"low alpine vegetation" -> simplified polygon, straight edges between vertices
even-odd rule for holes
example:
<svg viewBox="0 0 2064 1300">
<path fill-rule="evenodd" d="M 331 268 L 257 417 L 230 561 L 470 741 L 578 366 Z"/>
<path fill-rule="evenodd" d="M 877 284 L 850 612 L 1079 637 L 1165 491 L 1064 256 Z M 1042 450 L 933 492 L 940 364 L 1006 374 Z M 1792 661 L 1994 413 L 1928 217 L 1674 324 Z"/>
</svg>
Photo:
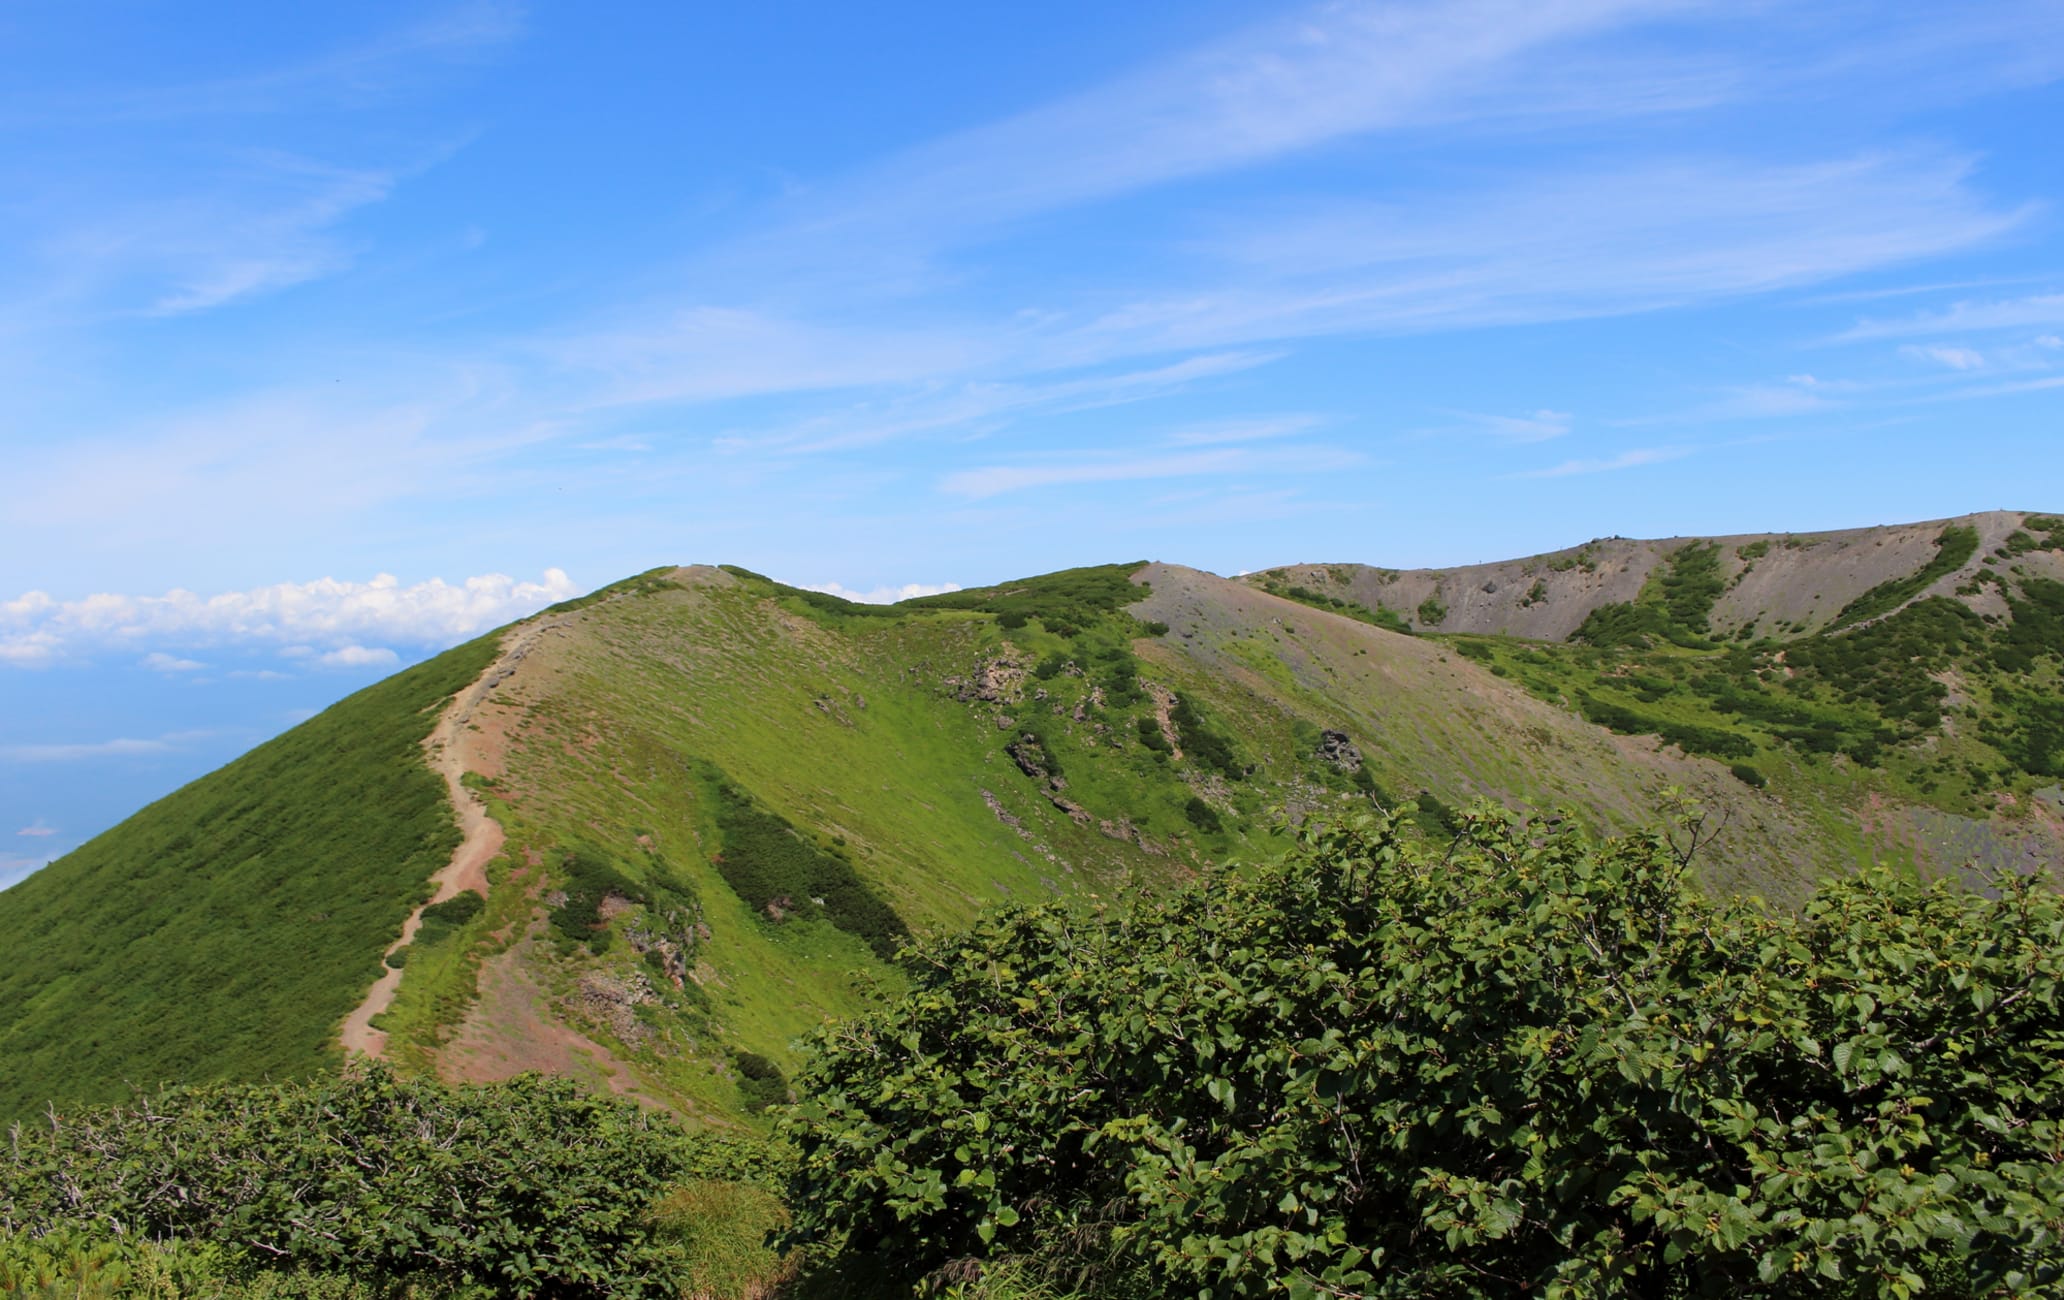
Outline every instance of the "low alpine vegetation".
<svg viewBox="0 0 2064 1300">
<path fill-rule="evenodd" d="M 1090 914 L 1060 903 L 1012 910 L 918 954 L 905 1000 L 826 1039 L 789 1126 L 802 1158 L 791 1202 L 807 1239 L 866 1255 L 896 1283 L 968 1276 L 999 1260 L 1093 1294 L 1137 1296 L 1862 1296 L 2047 1294 L 2064 1279 L 2063 903 L 2045 884 L 2006 879 L 1995 898 L 1870 875 L 1828 884 L 1799 916 L 1698 896 L 1685 881 L 1697 826 L 1594 842 L 1566 821 L 1524 821 L 1479 805 L 1451 843 L 1429 843 L 1387 817 L 1306 832 L 1282 864 Z"/>
<path fill-rule="evenodd" d="M 286 1085 L 243 1085 L 169 1089 L 125 1105 L 81 1111 L 15 1127 L 0 1155 L 0 1284 L 73 1286 L 29 1295 L 306 1296 L 628 1297 L 704 1294 L 720 1280 L 742 1295 L 754 1269 L 763 1284 L 783 1265 L 760 1241 L 785 1214 L 766 1184 L 771 1167 L 760 1147 L 694 1135 L 627 1102 L 592 1098 L 571 1081 L 528 1076 L 500 1086 L 462 1088 L 398 1079 L 384 1068 L 354 1068 L 339 1077 Z"/>
</svg>

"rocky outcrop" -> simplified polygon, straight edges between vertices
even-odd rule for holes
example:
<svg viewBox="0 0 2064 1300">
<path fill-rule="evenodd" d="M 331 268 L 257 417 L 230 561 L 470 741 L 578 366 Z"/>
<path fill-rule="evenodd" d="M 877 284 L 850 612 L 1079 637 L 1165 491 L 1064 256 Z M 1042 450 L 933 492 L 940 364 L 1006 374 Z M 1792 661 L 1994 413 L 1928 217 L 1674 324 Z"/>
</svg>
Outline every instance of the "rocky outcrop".
<svg viewBox="0 0 2064 1300">
<path fill-rule="evenodd" d="M 955 699 L 964 703 L 1015 703 L 1022 698 L 1028 670 L 1025 664 L 1012 652 L 1007 652 L 983 661 L 967 676 L 949 676 L 944 683 Z"/>
<path fill-rule="evenodd" d="M 641 972 L 624 973 L 591 971 L 580 975 L 575 994 L 581 1012 L 590 1019 L 604 1026 L 621 1042 L 632 1047 L 642 1046 L 651 1035 L 651 1030 L 638 1018 L 635 1008 L 659 1000 Z"/>
<path fill-rule="evenodd" d="M 1360 770 L 1363 764 L 1362 754 L 1345 732 L 1329 729 L 1321 732 L 1320 741 L 1315 751 L 1316 757 L 1343 772 L 1351 774 Z"/>
<path fill-rule="evenodd" d="M 629 924 L 624 931 L 625 939 L 634 951 L 648 958 L 677 989 L 682 987 L 696 963 L 701 946 L 712 935 L 709 926 L 699 915 L 690 916 L 675 908 L 663 918 L 647 915 Z"/>
<path fill-rule="evenodd" d="M 1008 811 L 994 793 L 983 788 L 980 793 L 985 804 L 998 821 L 1011 828 L 1022 838 L 1030 841 L 1032 837 L 1031 833 L 1023 827 L 1021 819 Z"/>
<path fill-rule="evenodd" d="M 1005 753 L 1025 775 L 1036 780 L 1048 780 L 1051 761 L 1046 754 L 1037 735 L 1026 731 L 1005 746 Z"/>
</svg>

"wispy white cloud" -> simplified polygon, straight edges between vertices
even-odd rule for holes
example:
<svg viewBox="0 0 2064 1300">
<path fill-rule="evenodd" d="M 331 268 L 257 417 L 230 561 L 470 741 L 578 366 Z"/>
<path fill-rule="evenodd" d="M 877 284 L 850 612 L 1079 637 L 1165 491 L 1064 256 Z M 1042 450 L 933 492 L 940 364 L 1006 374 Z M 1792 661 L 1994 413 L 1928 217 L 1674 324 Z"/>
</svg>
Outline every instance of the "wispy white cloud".
<svg viewBox="0 0 2064 1300">
<path fill-rule="evenodd" d="M 1324 423 L 1323 417 L 1311 414 L 1283 414 L 1212 422 L 1183 429 L 1167 436 L 1164 441 L 1173 446 L 1210 446 L 1278 439 L 1307 432 Z"/>
<path fill-rule="evenodd" d="M 871 324 L 843 326 L 804 321 L 759 309 L 703 305 L 667 311 L 663 316 L 538 341 L 534 349 L 550 362 L 581 374 L 596 385 L 583 404 L 599 407 L 662 402 L 707 402 L 772 393 L 790 393 L 914 382 L 963 371 L 998 358 L 995 341 L 948 329 L 902 329 Z"/>
<path fill-rule="evenodd" d="M 266 645 L 304 649 L 328 666 L 378 666 L 397 662 L 393 650 L 366 648 L 364 641 L 377 640 L 415 646 L 451 644 L 580 593 L 563 570 L 549 569 L 540 581 L 523 581 L 501 574 L 480 575 L 454 585 L 438 578 L 405 586 L 389 574 L 359 583 L 328 578 L 204 596 L 177 588 L 159 597 L 104 593 L 64 602 L 35 591 L 0 606 L 0 661 L 29 667 L 109 649 L 147 646 Z M 189 661 L 156 649 L 144 662 L 161 670 Z"/>
<path fill-rule="evenodd" d="M 332 384 L 249 394 L 140 419 L 128 425 L 77 437 L 39 439 L 9 452 L 10 522 L 48 538 L 47 547 L 77 554 L 206 554 L 250 546 L 252 537 L 288 536 L 400 500 L 475 490 L 502 459 L 557 432 L 507 405 L 514 399 L 500 372 L 484 367 L 439 367 L 413 372 L 397 363 L 392 382 L 408 396 L 340 394 Z"/>
<path fill-rule="evenodd" d="M 925 265 L 956 247 L 1025 237 L 1037 218 L 1187 179 L 1218 175 L 1369 133 L 1447 131 L 1469 121 L 1540 124 L 1542 114 L 1628 116 L 1685 109 L 1685 99 L 1656 89 L 1658 53 L 1630 35 L 1652 21 L 1686 18 L 1685 5 L 1644 0 L 1472 0 L 1458 4 L 1342 1 L 1274 20 L 1010 118 L 939 139 L 828 185 L 803 186 L 785 214 L 745 241 L 712 248 L 691 278 L 697 296 L 734 301 L 657 305 L 615 327 L 570 334 L 542 346 L 556 363 L 603 378 L 603 403 L 715 401 L 745 395 L 904 386 L 907 398 L 834 414 L 816 440 L 797 428 L 778 435 L 797 448 L 836 449 L 995 420 L 1021 405 L 1008 378 L 1159 353 L 1235 348 L 1340 333 L 1419 332 L 1644 311 L 1805 285 L 1974 246 L 2016 228 L 2029 212 L 1977 194 L 1965 158 L 1898 151 L 1787 165 L 1731 158 L 1646 157 L 1615 172 L 1559 166 L 1549 174 L 1403 194 L 1387 205 L 1307 192 L 1262 209 L 1207 202 L 1149 256 L 1088 288 L 1058 286 L 1034 306 L 990 317 L 926 314 L 925 304 L 964 273 Z M 1701 76 L 1673 65 L 1659 80 L 1701 85 L 1692 101 L 1755 96 L 1757 81 L 1806 75 L 1800 67 L 1756 67 L 1758 52 L 1733 48 L 1746 70 Z M 726 443 L 765 445 L 762 433 L 743 429 Z"/>
<path fill-rule="evenodd" d="M 1302 10 L 1043 106 L 921 146 L 847 181 L 802 196 L 808 215 L 769 233 L 766 244 L 791 257 L 807 242 L 828 255 L 856 247 L 930 245 L 979 237 L 1001 223 L 1262 162 L 1369 132 L 1511 110 L 1509 87 L 1533 84 L 1511 74 L 1520 60 L 1675 8 L 1648 0 L 1475 0 L 1407 3 L 1350 0 Z"/>
<path fill-rule="evenodd" d="M 1850 342 L 1928 334 L 1948 334 L 2048 326 L 2064 324 L 2064 294 L 2041 294 L 2012 299 L 1961 302 L 1941 311 L 1921 312 L 1901 317 L 1867 318 L 1835 337 L 1834 342 Z"/>
<path fill-rule="evenodd" d="M 1737 387 L 1719 399 L 1678 418 L 1706 422 L 1748 419 L 1786 418 L 1821 413 L 1841 406 L 1846 399 L 1843 395 L 1855 392 L 1855 385 L 1820 380 L 1806 375 L 1792 377 L 1785 383 L 1750 384 Z"/>
<path fill-rule="evenodd" d="M 157 672 L 170 674 L 185 673 L 203 670 L 208 666 L 200 661 L 176 656 L 160 651 L 154 651 L 143 658 L 140 662 L 141 666 Z"/>
<path fill-rule="evenodd" d="M 1283 358 L 1281 351 L 1247 349 L 1204 352 L 1162 364 L 1085 374 L 1075 373 L 1014 380 L 977 379 L 926 384 L 884 401 L 868 401 L 772 429 L 731 431 L 715 440 L 718 447 L 732 452 L 752 450 L 807 454 L 856 449 L 949 431 L 988 427 L 1036 413 L 1057 413 L 1113 407 L 1167 396 L 1216 379 L 1265 366 Z"/>
<path fill-rule="evenodd" d="M 851 601 L 870 604 L 889 604 L 918 597 L 942 594 L 962 590 L 960 584 L 950 582 L 941 584 L 908 583 L 897 585 L 884 585 L 862 590 L 853 589 L 836 582 L 818 584 L 798 584 L 802 589 L 826 593 Z"/>
<path fill-rule="evenodd" d="M 1692 454 L 1693 448 L 1688 447 L 1635 448 L 1609 458 L 1572 459 L 1547 468 L 1521 472 L 1511 477 L 1530 478 L 1556 478 L 1618 471 L 1673 461 Z"/>
<path fill-rule="evenodd" d="M 1567 172 L 1498 189 L 1446 192 L 1396 204 L 1310 200 L 1227 219 L 1208 246 L 1224 264 L 1217 287 L 1142 297 L 1083 328 L 1082 335 L 1111 348 L 1218 347 L 1337 333 L 1404 333 L 1633 313 L 1795 287 L 1967 248 L 1997 238 L 2026 221 L 2029 209 L 1994 207 L 1970 187 L 1967 159 L 1894 153 L 1784 167 L 1728 160 L 1670 161 L 1612 173 Z"/>
<path fill-rule="evenodd" d="M 170 316 L 208 310 L 331 275 L 350 263 L 350 248 L 333 234 L 333 228 L 352 212 L 387 198 L 396 180 L 392 173 L 319 168 L 296 163 L 281 170 L 307 185 L 308 193 L 279 205 L 252 206 L 248 197 L 232 207 L 212 203 L 158 206 L 146 220 L 153 229 L 95 232 L 99 239 L 120 239 L 122 260 L 134 259 L 138 272 L 164 285 L 144 311 L 151 316 Z"/>
<path fill-rule="evenodd" d="M 1172 478 L 1233 473 L 1249 459 L 1234 449 L 1125 459 L 1099 458 L 1081 461 L 1009 466 L 990 466 L 954 472 L 941 479 L 940 489 L 949 494 L 978 499 L 1026 489 L 1061 485 Z"/>
<path fill-rule="evenodd" d="M 395 651 L 384 647 L 369 647 L 352 644 L 318 655 L 315 660 L 319 665 L 329 668 L 349 668 L 392 667 L 400 661 Z"/>
<path fill-rule="evenodd" d="M 0 851 L 0 889 L 5 889 L 23 880 L 53 859 L 47 857 L 34 857 Z"/>
<path fill-rule="evenodd" d="M 1900 349 L 1902 354 L 1911 358 L 1941 365 L 1957 371 L 1970 371 L 1984 368 L 1986 362 L 1983 354 L 1972 348 L 1943 345 L 1908 345 Z"/>
<path fill-rule="evenodd" d="M 994 465 L 952 472 L 939 481 L 942 493 L 978 500 L 1024 490 L 1058 486 L 1214 476 L 1307 473 L 1340 468 L 1360 462 L 1355 454 L 1326 448 L 1273 449 L 1266 453 L 1243 447 L 1225 447 L 1206 450 L 1141 456 L 1084 455 L 1068 460 L 1055 459 L 1016 465 Z"/>
<path fill-rule="evenodd" d="M 22 828 L 15 833 L 19 836 L 30 837 L 48 837 L 56 834 L 56 829 L 48 825 L 40 816 L 29 826 Z"/>
<path fill-rule="evenodd" d="M 524 30 L 521 8 L 512 4 L 470 0 L 423 19 L 322 54 L 266 68 L 211 79 L 153 85 L 104 85 L 60 97 L 0 99 L 0 119 L 18 123 L 42 120 L 156 121 L 186 117 L 269 114 L 297 110 L 358 106 L 385 97 L 415 82 L 424 66 L 466 58 L 509 42 Z"/>
<path fill-rule="evenodd" d="M 101 758 L 146 756 L 170 752 L 176 747 L 168 740 L 123 737 L 94 742 L 43 744 L 21 744 L 0 746 L 0 759 L 21 763 L 40 763 L 69 762 Z"/>
<path fill-rule="evenodd" d="M 1430 431 L 1445 433 L 1455 432 L 1487 434 L 1503 441 L 1520 444 L 1540 442 L 1562 437 L 1569 433 L 1574 418 L 1571 414 L 1543 408 L 1523 416 L 1511 416 L 1451 409 L 1444 413 L 1463 422 L 1461 428 Z"/>
<path fill-rule="evenodd" d="M 0 88 L 0 128 L 32 141 L 56 129 L 69 142 L 55 165 L 49 150 L 20 149 L 20 166 L 0 165 L 0 184 L 9 194 L 0 246 L 0 333 L 16 350 L 52 354 L 123 319 L 184 317 L 243 303 L 346 271 L 365 253 L 370 240 L 350 230 L 351 218 L 388 199 L 405 179 L 448 158 L 465 137 L 435 129 L 397 138 L 391 131 L 352 140 L 339 110 L 371 108 L 403 90 L 449 74 L 450 64 L 501 45 L 521 30 L 514 7 L 476 0 L 344 47 L 211 79 L 158 84 L 83 85 L 71 78 L 63 91 Z M 234 119 L 317 111 L 327 119 L 312 148 L 280 148 L 281 129 Z"/>
<path fill-rule="evenodd" d="M 0 760 L 12 763 L 73 763 L 108 757 L 147 757 L 188 749 L 193 742 L 216 738 L 219 732 L 203 730 L 169 730 L 158 737 L 117 737 L 108 741 L 80 741 L 50 745 L 0 745 Z M 33 825 L 20 834 L 32 836 L 51 833 L 38 831 Z"/>
</svg>

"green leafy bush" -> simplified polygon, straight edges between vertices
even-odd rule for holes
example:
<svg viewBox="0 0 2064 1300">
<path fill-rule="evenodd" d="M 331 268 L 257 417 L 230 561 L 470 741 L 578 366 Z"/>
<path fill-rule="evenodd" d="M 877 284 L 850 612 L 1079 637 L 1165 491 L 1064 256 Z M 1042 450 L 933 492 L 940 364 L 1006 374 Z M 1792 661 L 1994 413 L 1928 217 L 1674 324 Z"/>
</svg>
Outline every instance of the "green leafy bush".
<svg viewBox="0 0 2064 1300">
<path fill-rule="evenodd" d="M 1652 638 L 1664 632 L 1662 612 L 1654 606 L 1623 602 L 1614 602 L 1594 607 L 1571 635 L 1571 640 L 1602 649 L 1649 646 Z"/>
<path fill-rule="evenodd" d="M 2064 902 L 2042 882 L 2003 879 L 1994 898 L 1872 875 L 1828 884 L 1799 915 L 1702 897 L 1686 886 L 1687 857 L 1659 833 L 1592 842 L 1567 823 L 1519 824 L 1480 808 L 1455 844 L 1420 846 L 1388 818 L 1304 831 L 1298 853 L 1250 877 L 1217 871 L 1188 891 L 1088 914 L 1060 903 L 1005 912 L 924 951 L 907 996 L 874 1018 L 832 1031 L 821 1044 L 789 1129 L 801 1155 L 792 1195 L 802 1237 L 866 1251 L 907 1283 L 955 1260 L 1029 1256 L 1064 1277 L 1107 1260 L 1145 1273 L 1138 1296 L 1860 1296 L 2053 1294 L 2064 1281 L 2064 1071 Z"/>
<path fill-rule="evenodd" d="M 1659 583 L 1662 604 L 1669 623 L 1695 635 L 1705 635 L 1708 631 L 1711 608 L 1726 588 L 1719 571 L 1719 548 L 1715 543 L 1692 543 L 1676 550 L 1666 557 Z"/>
<path fill-rule="evenodd" d="M 1870 589 L 1844 607 L 1830 626 L 1839 628 L 1890 612 L 1914 597 L 1937 580 L 1961 568 L 1978 549 L 1978 535 L 1973 527 L 1950 525 L 1936 539 L 1936 553 L 1923 568 L 1905 577 L 1888 581 Z"/>
<path fill-rule="evenodd" d="M 655 1200 L 673 1184 L 732 1165 L 723 1143 L 693 1136 L 628 1102 L 591 1098 L 570 1081 L 528 1075 L 503 1085 L 458 1088 L 397 1078 L 382 1067 L 354 1067 L 341 1076 L 288 1085 L 245 1085 L 171 1089 L 123 1106 L 68 1114 L 16 1130 L 0 1159 L 0 1231 L 138 1242 L 207 1243 L 235 1255 L 246 1270 L 279 1274 L 267 1295 L 371 1295 L 385 1292 L 290 1287 L 296 1271 L 473 1287 L 495 1296 L 670 1296 L 676 1293 L 680 1251 L 648 1226 Z"/>
<path fill-rule="evenodd" d="M 485 908 L 485 899 L 480 895 L 468 890 L 462 891 L 446 901 L 426 906 L 421 913 L 420 924 L 415 936 L 415 942 L 427 945 L 441 941 L 482 913 Z"/>
<path fill-rule="evenodd" d="M 1436 596 L 1429 596 L 1419 604 L 1416 610 L 1418 624 L 1425 626 L 1438 626 L 1447 618 L 1448 607 Z"/>
<path fill-rule="evenodd" d="M 1130 582 L 1130 575 L 1144 566 L 1145 562 L 1083 567 L 992 586 L 906 600 L 895 607 L 900 610 L 949 609 L 980 610 L 1013 620 L 1008 626 L 1023 626 L 1028 619 L 1038 618 L 1049 631 L 1067 638 L 1103 620 L 1106 616 L 1147 596 L 1148 587 Z"/>
<path fill-rule="evenodd" d="M 565 876 L 564 901 L 550 913 L 551 924 L 566 940 L 587 944 L 598 953 L 609 945 L 609 932 L 602 917 L 602 906 L 607 898 L 614 896 L 635 904 L 648 902 L 647 893 L 592 850 L 576 850 L 565 857 L 560 866 Z"/>
<path fill-rule="evenodd" d="M 1265 589 L 1271 593 L 1319 609 L 1337 613 L 1364 623 L 1404 635 L 1414 635 L 1410 623 L 1393 610 L 1381 607 L 1373 608 L 1352 600 L 1315 591 L 1301 585 L 1282 586 L 1280 582 L 1265 582 Z"/>
<path fill-rule="evenodd" d="M 1735 763 L 1730 766 L 1730 772 L 1736 779 L 1753 788 L 1761 789 L 1767 787 L 1767 780 L 1760 770 L 1749 764 L 1743 763 Z"/>
<path fill-rule="evenodd" d="M 1189 697 L 1177 694 L 1170 711 L 1170 720 L 1176 728 L 1186 759 L 1204 769 L 1218 772 L 1229 780 L 1242 780 L 1246 774 L 1246 768 L 1239 760 L 1229 739 L 1208 720 Z"/>
<path fill-rule="evenodd" d="M 1196 828 L 1207 833 L 1220 833 L 1223 829 L 1223 823 L 1218 813 L 1208 803 L 1198 796 L 1192 796 L 1187 800 L 1184 810 L 1186 819 Z"/>
<path fill-rule="evenodd" d="M 714 783 L 717 820 L 724 848 L 714 861 L 724 879 L 748 906 L 765 914 L 819 914 L 835 927 L 859 938 L 885 960 L 892 958 L 910 934 L 901 917 L 858 876 L 852 864 L 840 852 L 826 852 L 802 836 L 784 819 L 759 807 L 742 790 L 719 778 Z"/>
<path fill-rule="evenodd" d="M 1148 749 L 1160 753 L 1167 753 L 1171 748 L 1156 719 L 1143 717 L 1136 720 L 1136 733 L 1141 744 Z"/>
<path fill-rule="evenodd" d="M 1754 755 L 1756 748 L 1752 740 L 1737 732 L 1650 716 L 1587 693 L 1579 693 L 1579 707 L 1587 720 L 1622 734 L 1639 735 L 1654 734 L 1688 752 L 1726 758 L 1746 758 Z"/>
<path fill-rule="evenodd" d="M 742 1051 L 734 1054 L 733 1061 L 739 1080 L 739 1089 L 746 1102 L 747 1112 L 756 1114 L 790 1100 L 790 1090 L 785 1074 L 775 1062 L 760 1054 Z"/>
<path fill-rule="evenodd" d="M 1446 839 L 1458 834 L 1464 829 L 1461 813 L 1429 790 L 1423 790 L 1416 796 L 1411 809 L 1411 816 L 1425 835 Z"/>
</svg>

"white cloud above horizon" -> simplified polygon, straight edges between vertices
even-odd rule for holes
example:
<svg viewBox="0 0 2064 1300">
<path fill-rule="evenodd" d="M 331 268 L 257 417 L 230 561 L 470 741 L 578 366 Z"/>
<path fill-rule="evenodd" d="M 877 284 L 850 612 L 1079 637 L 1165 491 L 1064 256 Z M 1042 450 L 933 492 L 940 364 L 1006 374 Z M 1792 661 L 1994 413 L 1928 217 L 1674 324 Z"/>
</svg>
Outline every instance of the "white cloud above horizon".
<svg viewBox="0 0 2064 1300">
<path fill-rule="evenodd" d="M 276 647 L 283 655 L 308 654 L 325 667 L 380 667 L 399 662 L 394 649 L 364 644 L 372 640 L 416 647 L 447 646 L 581 593 L 565 571 L 552 567 L 536 582 L 496 573 L 469 577 L 454 585 L 438 577 L 406 586 L 387 573 L 362 583 L 325 578 L 204 596 L 178 588 L 157 597 L 101 593 L 65 602 L 38 590 L 0 603 L 0 663 L 30 668 L 113 650 L 153 648 L 140 660 L 142 666 L 167 674 L 200 670 L 206 665 L 172 651 L 211 646 Z"/>
<path fill-rule="evenodd" d="M 166 738 L 119 737 L 106 740 L 90 742 L 18 744 L 0 746 L 0 759 L 18 763 L 41 763 L 68 762 L 116 757 L 134 757 L 167 753 L 175 748 L 174 742 Z"/>
<path fill-rule="evenodd" d="M 0 890 L 4 890 L 26 878 L 53 860 L 48 856 L 36 857 L 0 851 Z"/>
<path fill-rule="evenodd" d="M 951 582 L 936 584 L 916 583 L 886 584 L 864 589 L 849 588 L 836 581 L 817 584 L 793 584 L 804 590 L 820 592 L 858 603 L 873 604 L 892 604 L 902 600 L 963 590 L 960 584 Z"/>
<path fill-rule="evenodd" d="M 399 656 L 392 649 L 351 644 L 316 656 L 315 662 L 326 668 L 356 668 L 391 667 L 399 663 Z"/>
</svg>

